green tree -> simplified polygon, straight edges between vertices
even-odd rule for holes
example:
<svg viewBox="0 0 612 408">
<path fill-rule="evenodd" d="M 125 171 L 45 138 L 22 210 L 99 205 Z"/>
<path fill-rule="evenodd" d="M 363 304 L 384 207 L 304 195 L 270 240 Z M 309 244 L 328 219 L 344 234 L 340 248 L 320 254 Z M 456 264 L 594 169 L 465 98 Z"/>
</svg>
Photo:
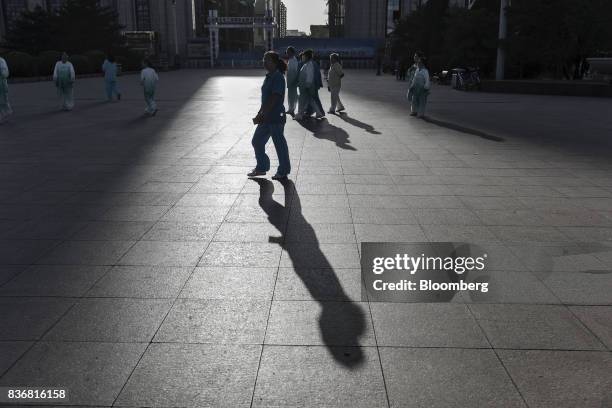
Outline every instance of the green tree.
<svg viewBox="0 0 612 408">
<path fill-rule="evenodd" d="M 51 13 L 39 8 L 32 11 L 26 11 L 17 20 L 7 35 L 9 46 L 13 49 L 34 54 L 47 50 L 65 50 L 71 53 L 79 53 L 90 50 L 107 50 L 116 48 L 122 45 L 123 41 L 120 33 L 121 27 L 116 13 L 113 9 L 100 6 L 98 0 L 67 0 L 57 13 Z"/>
<path fill-rule="evenodd" d="M 486 74 L 493 72 L 497 46 L 498 16 L 487 8 L 479 8 L 471 10 L 460 8 L 454 8 L 449 15 L 446 26 L 444 56 L 448 67 L 467 66 L 473 66 L 480 67 L 481 71 Z"/>
<path fill-rule="evenodd" d="M 394 58 L 398 58 L 406 62 L 410 62 L 415 51 L 422 51 L 429 59 L 431 69 L 435 71 L 440 69 L 444 64 L 444 57 L 443 53 L 444 45 L 444 37 L 446 29 L 447 17 L 449 14 L 448 0 L 429 0 L 426 4 L 399 21 L 393 34 L 392 41 L 392 51 Z"/>
<path fill-rule="evenodd" d="M 58 38 L 62 43 L 54 48 L 67 50 L 70 52 L 82 52 L 90 50 L 107 50 L 121 45 L 123 42 L 120 32 L 122 27 L 119 23 L 117 14 L 113 9 L 106 7 L 100 7 L 98 0 L 67 0 L 61 8 L 57 17 L 59 24 Z"/>
<path fill-rule="evenodd" d="M 54 40 L 54 36 L 57 32 L 57 19 L 55 15 L 39 7 L 31 11 L 25 11 L 14 23 L 11 29 L 7 34 L 7 41 L 10 48 L 23 52 L 35 55 L 45 50 L 53 49 Z"/>
<path fill-rule="evenodd" d="M 510 55 L 509 60 L 518 70 L 521 76 L 531 73 L 533 75 L 551 75 L 557 78 L 576 79 L 582 77 L 583 59 L 609 49 L 612 36 L 612 26 L 609 21 L 612 14 L 612 8 L 610 0 L 582 0 L 578 2 L 573 0 L 514 0 L 508 10 L 510 29 L 507 45 Z"/>
</svg>

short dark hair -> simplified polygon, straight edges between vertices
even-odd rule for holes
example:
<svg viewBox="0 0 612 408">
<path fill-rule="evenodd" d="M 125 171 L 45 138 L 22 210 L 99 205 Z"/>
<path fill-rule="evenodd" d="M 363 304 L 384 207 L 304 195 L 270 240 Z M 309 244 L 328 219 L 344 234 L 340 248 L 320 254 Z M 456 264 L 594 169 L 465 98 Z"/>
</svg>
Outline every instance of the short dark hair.
<svg viewBox="0 0 612 408">
<path fill-rule="evenodd" d="M 305 55 L 307 59 L 312 59 L 314 54 L 314 51 L 312 49 L 308 49 L 303 52 L 304 57 Z"/>
<path fill-rule="evenodd" d="M 288 53 L 296 54 L 295 53 L 295 48 L 293 46 L 289 46 L 286 51 Z"/>
</svg>

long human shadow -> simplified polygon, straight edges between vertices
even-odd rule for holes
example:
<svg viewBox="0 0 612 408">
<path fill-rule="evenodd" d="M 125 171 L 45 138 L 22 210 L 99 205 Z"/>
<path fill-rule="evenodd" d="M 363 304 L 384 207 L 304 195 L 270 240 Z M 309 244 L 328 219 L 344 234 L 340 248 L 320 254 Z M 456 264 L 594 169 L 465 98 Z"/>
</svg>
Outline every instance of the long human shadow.
<svg viewBox="0 0 612 408">
<path fill-rule="evenodd" d="M 343 129 L 333 125 L 326 119 L 318 120 L 314 120 L 311 118 L 305 118 L 307 119 L 297 122 L 303 127 L 312 133 L 316 138 L 329 140 L 335 143 L 339 147 L 346 150 L 356 151 L 357 149 L 350 145 L 349 134 Z"/>
<path fill-rule="evenodd" d="M 457 131 L 463 133 L 472 135 L 480 137 L 484 139 L 493 141 L 498 142 L 504 142 L 505 140 L 503 137 L 497 136 L 475 129 L 474 129 L 454 123 L 435 119 L 428 117 L 422 118 L 427 122 L 438 126 Z"/>
<path fill-rule="evenodd" d="M 349 124 L 362 129 L 371 134 L 381 134 L 381 132 L 377 131 L 373 126 L 364 122 L 362 122 L 356 119 L 351 117 L 346 113 L 339 113 L 337 116 Z"/>
<path fill-rule="evenodd" d="M 282 205 L 273 199 L 274 184 L 267 179 L 251 179 L 259 184 L 260 190 L 259 204 L 268 216 L 269 221 L 282 235 L 278 237 L 271 237 L 270 242 L 278 243 L 287 253 L 292 262 L 295 271 L 311 295 L 321 305 L 321 313 L 318 320 L 321 336 L 330 353 L 337 362 L 348 368 L 358 367 L 364 360 L 363 352 L 359 346 L 359 338 L 365 333 L 365 314 L 346 294 L 331 264 L 322 251 L 313 228 L 304 217 L 301 210 L 300 199 L 294 184 L 290 179 L 282 182 L 286 202 Z M 292 223 L 299 226 L 300 237 L 307 242 L 287 243 L 287 221 L 290 214 Z M 326 301 L 333 297 L 333 301 Z"/>
</svg>

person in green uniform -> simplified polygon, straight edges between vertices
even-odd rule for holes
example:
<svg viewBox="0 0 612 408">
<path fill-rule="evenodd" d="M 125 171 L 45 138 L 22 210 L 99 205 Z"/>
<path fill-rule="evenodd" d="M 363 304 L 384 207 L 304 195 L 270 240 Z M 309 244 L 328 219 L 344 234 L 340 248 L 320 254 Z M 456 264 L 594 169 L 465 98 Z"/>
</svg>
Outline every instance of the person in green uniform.
<svg viewBox="0 0 612 408">
<path fill-rule="evenodd" d="M 429 72 L 426 66 L 426 60 L 423 56 L 419 61 L 417 70 L 416 70 L 410 87 L 412 95 L 411 112 L 411 116 L 417 116 L 420 118 L 424 118 L 425 110 L 431 85 Z"/>
<path fill-rule="evenodd" d="M 6 119 L 6 118 L 12 114 L 12 110 L 9 102 L 8 95 L 8 85 L 9 69 L 7 64 L 5 60 L 0 56 L 0 123 L 3 123 Z"/>
<path fill-rule="evenodd" d="M 73 65 L 68 59 L 68 55 L 64 52 L 62 55 L 61 60 L 56 63 L 53 74 L 53 78 L 60 100 L 62 110 L 69 111 L 74 108 L 74 97 L 73 93 L 75 78 L 75 71 Z"/>
</svg>

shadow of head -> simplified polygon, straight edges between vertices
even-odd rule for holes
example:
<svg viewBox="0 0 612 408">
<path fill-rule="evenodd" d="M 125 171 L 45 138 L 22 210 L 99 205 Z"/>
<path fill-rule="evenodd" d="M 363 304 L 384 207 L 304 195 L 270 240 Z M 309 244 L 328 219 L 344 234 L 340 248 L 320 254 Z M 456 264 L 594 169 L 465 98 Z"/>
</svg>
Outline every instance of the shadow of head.
<svg viewBox="0 0 612 408">
<path fill-rule="evenodd" d="M 333 267 L 321 249 L 315 230 L 302 213 L 300 198 L 293 181 L 288 179 L 281 181 L 284 190 L 285 204 L 282 205 L 273 199 L 274 183 L 266 179 L 251 179 L 260 185 L 259 204 L 267 215 L 270 221 L 283 236 L 275 237 L 269 241 L 281 245 L 292 262 L 294 271 L 309 292 L 310 296 L 318 302 L 321 308 L 318 323 L 323 342 L 334 359 L 340 364 L 348 368 L 352 368 L 362 364 L 364 359 L 362 350 L 359 346 L 359 339 L 365 332 L 366 314 L 360 305 L 352 301 L 347 295 Z M 291 212 L 288 225 L 287 218 L 278 215 L 282 213 L 286 215 L 287 211 Z"/>
<path fill-rule="evenodd" d="M 340 118 L 346 122 L 354 126 L 362 129 L 369 133 L 374 134 L 381 134 L 381 132 L 375 130 L 373 126 L 363 122 L 351 117 L 346 113 L 339 113 L 338 116 Z"/>
<path fill-rule="evenodd" d="M 310 118 L 305 118 L 307 119 L 297 122 L 303 127 L 312 133 L 316 138 L 329 140 L 335 143 L 339 147 L 346 150 L 356 151 L 357 149 L 350 145 L 349 134 L 342 128 L 330 124 L 327 119 L 317 120 Z"/>
</svg>

